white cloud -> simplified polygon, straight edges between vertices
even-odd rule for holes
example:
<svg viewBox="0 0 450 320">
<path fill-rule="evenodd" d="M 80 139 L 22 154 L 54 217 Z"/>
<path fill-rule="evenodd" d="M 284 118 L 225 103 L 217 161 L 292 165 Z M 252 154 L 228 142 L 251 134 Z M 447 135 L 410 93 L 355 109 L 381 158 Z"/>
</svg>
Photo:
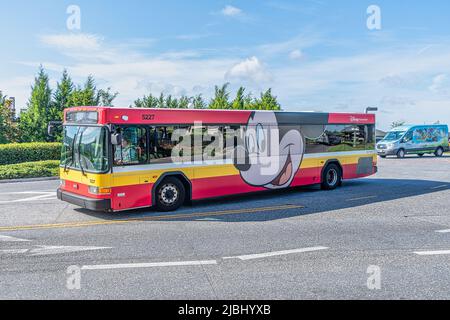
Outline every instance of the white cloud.
<svg viewBox="0 0 450 320">
<path fill-rule="evenodd" d="M 431 86 L 429 88 L 430 91 L 437 94 L 442 94 L 447 95 L 450 91 L 450 79 L 448 75 L 446 74 L 439 74 L 433 78 Z"/>
<path fill-rule="evenodd" d="M 368 106 L 379 106 L 378 122 L 381 129 L 387 129 L 392 121 L 404 118 L 407 122 L 432 123 L 438 120 L 450 123 L 450 106 L 447 95 L 442 95 L 450 86 L 450 45 L 431 46 L 424 54 L 418 55 L 418 49 L 422 44 L 412 47 L 396 47 L 362 53 L 351 53 L 337 57 L 311 57 L 300 64 L 288 63 L 279 63 L 281 57 L 288 58 L 294 51 L 323 44 L 318 36 L 301 35 L 282 42 L 244 48 L 240 51 L 222 50 L 220 56 L 216 55 L 217 51 L 189 50 L 169 52 L 157 55 L 147 55 L 139 48 L 109 42 L 98 35 L 92 45 L 77 45 L 78 49 L 71 49 L 71 45 L 64 45 L 67 41 L 44 41 L 50 39 L 63 39 L 64 37 L 53 38 L 41 37 L 44 44 L 51 45 L 68 58 L 65 64 L 41 61 L 23 63 L 34 73 L 41 62 L 54 79 L 58 78 L 65 67 L 79 84 L 91 73 L 102 87 L 109 87 L 121 93 L 114 105 L 127 106 L 142 95 L 150 93 L 157 95 L 162 91 L 174 95 L 203 93 L 205 98 L 209 98 L 213 92 L 214 86 L 230 80 L 233 88 L 242 84 L 255 94 L 271 86 L 285 110 L 356 111 L 362 111 Z M 32 73 L 22 79 L 0 79 L 0 86 L 7 95 L 16 96 L 18 101 L 26 102 L 33 77 Z M 251 58 L 243 60 L 237 57 L 244 54 Z M 270 73 L 267 66 L 262 61 L 270 62 Z"/>
<path fill-rule="evenodd" d="M 296 49 L 296 50 L 291 51 L 289 55 L 289 58 L 293 60 L 299 60 L 303 58 L 303 52 L 300 50 Z"/>
<path fill-rule="evenodd" d="M 233 66 L 224 76 L 228 79 L 248 80 L 256 82 L 263 82 L 270 81 L 272 78 L 271 74 L 266 70 L 265 66 L 261 63 L 257 57 L 253 56 L 253 57 L 247 59 Z"/>
<path fill-rule="evenodd" d="M 40 38 L 41 42 L 47 45 L 59 48 L 60 49 L 83 50 L 98 50 L 100 47 L 103 39 L 97 35 L 92 34 L 76 33 L 69 33 L 65 34 L 43 35 Z"/>
<path fill-rule="evenodd" d="M 270 56 L 291 54 L 298 55 L 298 53 L 302 54 L 302 49 L 310 47 L 323 43 L 322 37 L 316 33 L 308 30 L 308 31 L 300 34 L 294 37 L 284 41 L 268 43 L 261 45 L 257 48 L 261 53 L 262 55 L 270 57 Z"/>
<path fill-rule="evenodd" d="M 242 10 L 236 7 L 229 5 L 226 6 L 226 7 L 222 9 L 221 13 L 225 16 L 233 17 L 238 16 L 242 14 Z"/>
</svg>

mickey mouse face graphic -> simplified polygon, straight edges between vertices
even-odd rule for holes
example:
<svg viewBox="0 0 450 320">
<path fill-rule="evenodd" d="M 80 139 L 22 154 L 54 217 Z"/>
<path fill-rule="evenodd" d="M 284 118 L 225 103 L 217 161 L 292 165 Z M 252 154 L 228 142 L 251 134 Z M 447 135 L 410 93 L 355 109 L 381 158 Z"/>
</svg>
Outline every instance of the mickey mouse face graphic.
<svg viewBox="0 0 450 320">
<path fill-rule="evenodd" d="M 298 127 L 296 130 L 293 126 L 279 126 L 275 112 L 253 112 L 250 118 L 245 131 L 245 136 L 242 138 L 235 157 L 235 166 L 240 172 L 242 179 L 248 184 L 253 186 L 264 187 L 268 189 L 279 189 L 289 187 L 299 169 L 304 153 L 304 147 L 303 138 Z"/>
</svg>

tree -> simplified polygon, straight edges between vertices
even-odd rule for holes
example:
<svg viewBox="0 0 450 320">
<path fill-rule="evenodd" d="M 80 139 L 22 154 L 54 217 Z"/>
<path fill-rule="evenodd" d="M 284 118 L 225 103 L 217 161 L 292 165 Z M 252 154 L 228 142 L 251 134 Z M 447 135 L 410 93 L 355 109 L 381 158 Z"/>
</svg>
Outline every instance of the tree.
<svg viewBox="0 0 450 320">
<path fill-rule="evenodd" d="M 172 97 L 172 95 L 168 95 L 165 100 L 165 108 L 169 108 L 174 109 L 178 108 L 178 99 Z"/>
<path fill-rule="evenodd" d="M 113 101 L 118 95 L 118 93 L 112 93 L 110 88 L 103 90 L 104 89 L 97 90 L 94 78 L 91 76 L 89 76 L 86 81 L 83 87 L 78 87 L 74 89 L 69 99 L 69 106 L 113 106 Z"/>
<path fill-rule="evenodd" d="M 191 98 L 190 98 L 186 96 L 183 96 L 179 99 L 178 104 L 178 108 L 183 109 L 188 109 L 191 101 Z"/>
<path fill-rule="evenodd" d="M 63 119 L 63 115 L 64 109 L 71 107 L 70 103 L 70 98 L 73 92 L 75 87 L 67 71 L 68 70 L 64 70 L 61 80 L 57 84 L 56 90 L 53 95 L 53 99 L 51 111 L 51 119 L 54 121 L 60 121 Z"/>
<path fill-rule="evenodd" d="M 193 108 L 196 109 L 203 109 L 207 108 L 207 105 L 203 98 L 201 94 L 198 95 L 192 98 Z"/>
<path fill-rule="evenodd" d="M 166 107 L 164 93 L 161 93 L 159 99 L 158 97 L 158 102 L 157 107 L 160 108 L 164 108 Z"/>
<path fill-rule="evenodd" d="M 405 121 L 399 120 L 401 121 L 396 121 L 392 122 L 391 127 L 393 129 L 404 125 L 405 123 Z"/>
<path fill-rule="evenodd" d="M 253 107 L 254 110 L 270 110 L 277 111 L 281 110 L 281 106 L 280 105 L 277 101 L 277 97 L 272 95 L 272 91 L 269 88 L 266 92 L 262 93 L 261 94 L 260 98 L 255 100 Z"/>
<path fill-rule="evenodd" d="M 210 101 L 209 108 L 212 109 L 230 109 L 231 105 L 229 101 L 229 95 L 228 89 L 229 83 L 225 83 L 222 87 L 215 86 L 215 94 L 214 98 Z"/>
<path fill-rule="evenodd" d="M 231 108 L 237 110 L 241 110 L 245 109 L 245 99 L 244 92 L 245 94 L 245 89 L 244 87 L 240 87 L 237 92 L 236 97 L 233 101 L 232 104 Z"/>
<path fill-rule="evenodd" d="M 49 121 L 50 115 L 52 92 L 49 86 L 49 78 L 42 66 L 40 66 L 38 73 L 35 79 L 30 98 L 27 105 L 28 107 L 26 111 L 22 113 L 19 126 L 22 141 L 26 142 L 45 141 L 47 140 L 47 126 Z"/>
<path fill-rule="evenodd" d="M 151 94 L 147 95 L 149 96 L 145 96 L 141 99 L 139 99 L 134 102 L 134 106 L 137 108 L 157 108 L 158 106 L 158 98 L 155 97 Z"/>
<path fill-rule="evenodd" d="M 17 129 L 16 125 L 13 121 L 14 117 L 13 111 L 11 107 L 11 100 L 7 99 L 7 96 L 4 96 L 0 90 L 0 144 L 8 143 L 12 142 L 16 142 L 17 136 Z"/>
<path fill-rule="evenodd" d="M 98 90 L 97 95 L 97 105 L 100 106 L 105 106 L 114 107 L 113 102 L 119 94 L 118 92 L 113 93 L 112 94 L 110 86 L 106 90 L 102 89 Z"/>
</svg>

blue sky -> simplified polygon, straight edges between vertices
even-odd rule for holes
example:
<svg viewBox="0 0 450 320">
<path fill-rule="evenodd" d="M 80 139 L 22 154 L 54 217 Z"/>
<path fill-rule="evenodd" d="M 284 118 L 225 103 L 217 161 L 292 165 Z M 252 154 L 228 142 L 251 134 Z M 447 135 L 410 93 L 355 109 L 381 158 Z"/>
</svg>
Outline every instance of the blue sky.
<svg viewBox="0 0 450 320">
<path fill-rule="evenodd" d="M 210 97 L 215 85 L 230 82 L 233 91 L 242 84 L 254 93 L 271 87 L 285 110 L 349 111 L 362 111 L 367 106 L 379 106 L 379 126 L 385 130 L 393 120 L 403 120 L 412 123 L 450 122 L 450 20 L 448 16 L 450 4 L 447 0 L 413 1 L 316 0 L 292 1 L 252 0 L 242 1 L 150 1 L 146 0 L 108 1 L 56 1 L 52 0 L 28 1 L 23 0 L 9 1 L 0 0 L 3 13 L 0 23 L 0 38 L 2 42 L 0 53 L 0 89 L 7 95 L 16 97 L 18 108 L 25 107 L 33 77 L 40 63 L 48 70 L 54 86 L 64 68 L 68 69 L 76 82 L 81 83 L 91 73 L 102 87 L 110 87 L 120 93 L 115 105 L 127 106 L 143 94 L 164 92 L 175 95 L 203 93 L 206 98 Z M 77 5 L 81 11 L 81 30 L 69 30 L 65 24 L 69 16 L 66 12 L 69 5 Z M 367 29 L 367 7 L 377 5 L 381 11 L 381 30 Z"/>
</svg>

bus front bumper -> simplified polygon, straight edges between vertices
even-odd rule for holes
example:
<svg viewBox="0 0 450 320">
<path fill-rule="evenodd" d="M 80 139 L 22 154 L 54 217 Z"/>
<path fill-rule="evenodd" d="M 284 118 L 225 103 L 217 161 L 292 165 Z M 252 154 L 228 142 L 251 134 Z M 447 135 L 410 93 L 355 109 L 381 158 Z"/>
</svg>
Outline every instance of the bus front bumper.
<svg viewBox="0 0 450 320">
<path fill-rule="evenodd" d="M 94 199 L 85 197 L 57 189 L 57 195 L 58 199 L 75 205 L 89 210 L 96 211 L 111 211 L 111 200 L 107 199 Z"/>
</svg>

